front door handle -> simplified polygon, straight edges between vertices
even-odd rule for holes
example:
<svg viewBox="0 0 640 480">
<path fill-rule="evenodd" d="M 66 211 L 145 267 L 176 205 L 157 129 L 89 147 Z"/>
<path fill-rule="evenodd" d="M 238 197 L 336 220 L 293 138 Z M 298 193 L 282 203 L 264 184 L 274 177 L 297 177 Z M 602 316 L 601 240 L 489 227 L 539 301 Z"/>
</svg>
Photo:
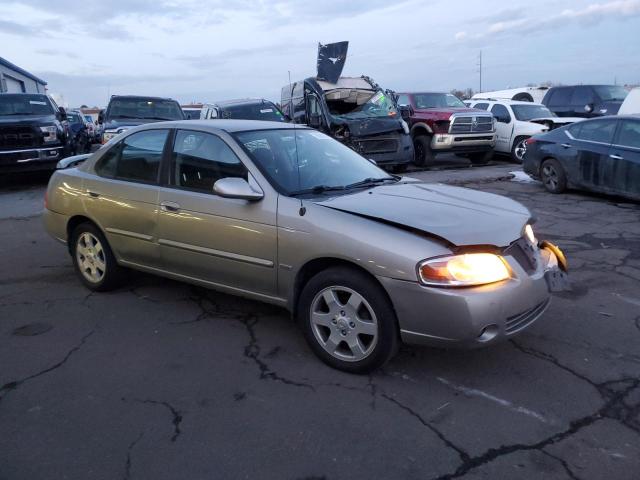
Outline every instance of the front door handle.
<svg viewBox="0 0 640 480">
<path fill-rule="evenodd" d="M 180 205 L 174 202 L 162 202 L 160 205 L 162 210 L 169 212 L 178 212 L 180 209 Z"/>
<path fill-rule="evenodd" d="M 562 147 L 566 149 L 567 148 L 571 148 L 572 146 L 573 145 L 566 143 L 564 143 L 560 145 L 562 146 Z"/>
<path fill-rule="evenodd" d="M 611 154 L 610 153 L 609 157 L 615 160 L 623 160 L 623 157 L 619 155 Z"/>
</svg>

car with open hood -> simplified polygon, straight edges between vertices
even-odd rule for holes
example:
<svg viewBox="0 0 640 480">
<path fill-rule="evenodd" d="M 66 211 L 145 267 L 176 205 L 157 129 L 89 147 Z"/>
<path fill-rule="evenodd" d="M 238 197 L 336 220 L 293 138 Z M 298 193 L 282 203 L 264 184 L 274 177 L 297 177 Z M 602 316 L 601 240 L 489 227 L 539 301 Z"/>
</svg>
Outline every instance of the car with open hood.
<svg viewBox="0 0 640 480">
<path fill-rule="evenodd" d="M 102 127 L 102 144 L 106 143 L 119 134 L 133 127 L 144 124 L 172 120 L 183 120 L 187 118 L 178 102 L 169 98 L 129 95 L 112 95 L 106 110 L 100 112 L 98 122 Z"/>
<path fill-rule="evenodd" d="M 101 291 L 115 288 L 123 279 L 123 268 L 131 268 L 286 307 L 298 322 L 312 350 L 329 365 L 349 372 L 365 372 L 381 366 L 394 355 L 399 342 L 456 347 L 480 347 L 514 336 L 534 323 L 549 306 L 550 290 L 561 287 L 567 263 L 558 248 L 534 237 L 531 213 L 519 203 L 500 196 L 457 187 L 429 184 L 390 175 L 346 146 L 316 130 L 292 124 L 257 121 L 222 120 L 157 123 L 133 128 L 94 154 L 69 160 L 52 176 L 47 191 L 44 223 L 51 236 L 66 244 L 79 279 L 91 290 Z"/>
</svg>

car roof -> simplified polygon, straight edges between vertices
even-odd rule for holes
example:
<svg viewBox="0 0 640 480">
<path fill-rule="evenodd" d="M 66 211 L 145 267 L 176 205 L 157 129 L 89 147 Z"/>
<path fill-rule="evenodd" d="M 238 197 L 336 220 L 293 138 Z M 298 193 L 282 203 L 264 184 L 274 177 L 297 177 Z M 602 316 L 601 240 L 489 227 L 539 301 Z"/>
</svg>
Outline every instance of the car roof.
<svg viewBox="0 0 640 480">
<path fill-rule="evenodd" d="M 230 133 L 249 131 L 281 129 L 296 129 L 313 130 L 305 125 L 299 125 L 281 122 L 254 120 L 212 119 L 214 120 L 183 120 L 163 122 L 159 122 L 142 125 L 138 131 L 146 129 L 152 129 L 160 127 L 173 128 L 188 128 L 192 129 L 195 127 L 215 131 L 224 131 Z"/>
</svg>

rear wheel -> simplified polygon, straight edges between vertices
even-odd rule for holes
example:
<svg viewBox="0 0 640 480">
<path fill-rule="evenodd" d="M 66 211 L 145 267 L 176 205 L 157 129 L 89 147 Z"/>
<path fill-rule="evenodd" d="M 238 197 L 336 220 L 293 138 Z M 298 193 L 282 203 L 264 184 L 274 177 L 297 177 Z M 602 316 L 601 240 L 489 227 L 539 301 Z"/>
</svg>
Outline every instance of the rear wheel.
<svg viewBox="0 0 640 480">
<path fill-rule="evenodd" d="M 431 137 L 427 135 L 418 135 L 413 139 L 414 147 L 414 163 L 418 166 L 429 166 L 433 164 L 435 160 L 435 155 L 431 148 Z"/>
<path fill-rule="evenodd" d="M 398 344 L 398 333 L 396 315 L 383 288 L 367 275 L 354 269 L 339 267 L 326 270 L 317 274 L 305 285 L 299 300 L 299 320 L 307 341 L 316 355 L 327 364 L 337 369 L 353 373 L 366 373 L 382 366 L 395 354 Z"/>
<path fill-rule="evenodd" d="M 564 192 L 567 186 L 567 178 L 563 166 L 555 159 L 551 158 L 543 161 L 540 171 L 540 176 L 544 186 L 549 192 L 556 194 Z"/>
<path fill-rule="evenodd" d="M 83 223 L 76 227 L 71 236 L 71 253 L 75 269 L 81 281 L 90 289 L 96 291 L 107 291 L 116 288 L 120 285 L 122 276 L 122 269 L 118 264 L 106 239 L 100 230 L 94 225 L 90 223 Z"/>
<path fill-rule="evenodd" d="M 527 141 L 529 137 L 525 136 L 517 136 L 514 140 L 511 152 L 511 157 L 514 162 L 519 163 L 523 163 L 524 157 L 526 153 L 527 147 Z"/>
<path fill-rule="evenodd" d="M 473 165 L 486 165 L 490 161 L 493 156 L 493 151 L 487 151 L 489 152 L 471 153 L 468 157 Z"/>
</svg>

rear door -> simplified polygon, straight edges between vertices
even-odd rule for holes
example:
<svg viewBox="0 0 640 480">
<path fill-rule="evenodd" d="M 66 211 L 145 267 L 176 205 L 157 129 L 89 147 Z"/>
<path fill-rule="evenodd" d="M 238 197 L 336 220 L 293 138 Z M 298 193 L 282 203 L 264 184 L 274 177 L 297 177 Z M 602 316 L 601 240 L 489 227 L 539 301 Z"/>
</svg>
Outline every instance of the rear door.
<svg viewBox="0 0 640 480">
<path fill-rule="evenodd" d="M 160 206 L 158 235 L 163 269 L 178 275 L 240 290 L 271 296 L 276 294 L 276 271 L 277 237 L 276 224 L 277 196 L 265 193 L 265 197 L 258 202 L 220 197 L 214 193 L 213 186 L 218 179 L 230 177 L 239 177 L 252 182 L 248 170 L 239 157 L 239 153 L 220 137 L 212 133 L 185 129 L 176 130 L 174 143 L 171 150 L 167 183 L 160 190 L 158 201 Z"/>
<path fill-rule="evenodd" d="M 608 191 L 607 180 L 609 169 L 609 155 L 617 124 L 617 118 L 607 118 L 580 122 L 574 125 L 570 130 L 573 139 L 571 143 L 577 150 L 576 154 L 578 171 L 576 183 L 587 188 L 600 191 Z"/>
<path fill-rule="evenodd" d="M 625 118 L 619 120 L 619 124 L 614 143 L 611 147 L 607 161 L 608 165 L 607 180 L 612 192 L 622 193 L 633 198 L 640 198 L 640 119 L 629 119 Z"/>
<path fill-rule="evenodd" d="M 169 135 L 169 129 L 155 129 L 138 132 L 128 136 L 110 148 L 98 161 L 95 167 L 96 177 L 84 179 L 85 196 L 84 204 L 89 217 L 95 220 L 105 233 L 117 257 L 127 262 L 148 266 L 156 266 L 159 260 L 159 253 L 156 241 L 158 182 L 161 162 Z"/>
</svg>

